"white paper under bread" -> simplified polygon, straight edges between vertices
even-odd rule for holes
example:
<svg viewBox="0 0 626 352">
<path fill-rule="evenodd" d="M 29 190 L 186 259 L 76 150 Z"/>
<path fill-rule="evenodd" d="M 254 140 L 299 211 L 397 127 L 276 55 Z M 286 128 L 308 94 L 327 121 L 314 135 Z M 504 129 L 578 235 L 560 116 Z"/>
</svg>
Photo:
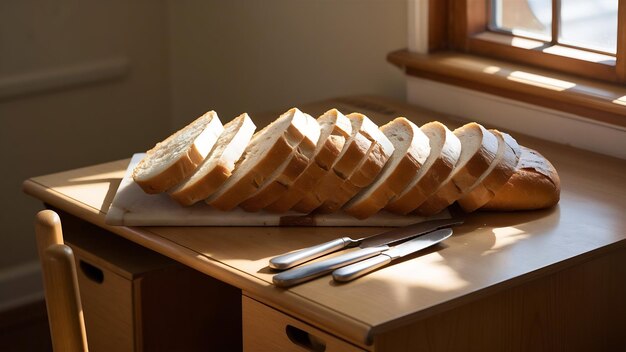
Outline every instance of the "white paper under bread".
<svg viewBox="0 0 626 352">
<path fill-rule="evenodd" d="M 232 211 L 225 212 L 217 210 L 202 202 L 196 204 L 190 207 L 184 207 L 175 202 L 166 194 L 151 195 L 144 193 L 138 185 L 132 180 L 132 172 L 135 166 L 144 157 L 145 153 L 140 153 L 133 156 L 114 198 L 106 217 L 106 223 L 110 225 L 137 226 L 402 226 L 426 220 L 426 218 L 418 216 L 401 216 L 383 212 L 364 220 L 358 220 L 342 212 L 309 216 L 294 212 L 279 215 L 267 212 L 249 213 L 238 208 Z M 445 218 L 449 217 L 448 211 L 431 218 Z"/>
</svg>

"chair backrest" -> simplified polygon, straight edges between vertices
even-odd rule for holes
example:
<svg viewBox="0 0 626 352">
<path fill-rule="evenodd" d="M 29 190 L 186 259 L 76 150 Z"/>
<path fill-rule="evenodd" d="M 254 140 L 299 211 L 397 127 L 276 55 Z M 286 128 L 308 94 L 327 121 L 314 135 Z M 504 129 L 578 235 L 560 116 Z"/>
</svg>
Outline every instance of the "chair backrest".
<svg viewBox="0 0 626 352">
<path fill-rule="evenodd" d="M 71 248 L 63 244 L 63 239 L 60 218 L 56 213 L 50 210 L 44 210 L 37 214 L 35 226 L 38 251 L 41 261 L 48 315 L 53 348 L 56 351 L 88 351 L 87 340 L 78 286 L 75 262 Z"/>
</svg>

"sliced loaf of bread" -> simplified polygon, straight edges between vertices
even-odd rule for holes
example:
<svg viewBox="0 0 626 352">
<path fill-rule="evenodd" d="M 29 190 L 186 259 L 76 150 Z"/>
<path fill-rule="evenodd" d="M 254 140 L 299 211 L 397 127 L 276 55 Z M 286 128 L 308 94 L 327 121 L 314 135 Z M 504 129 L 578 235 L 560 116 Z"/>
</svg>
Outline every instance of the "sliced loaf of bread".
<svg viewBox="0 0 626 352">
<path fill-rule="evenodd" d="M 461 143 L 457 137 L 444 125 L 436 121 L 424 125 L 419 129 L 429 138 L 430 153 L 427 159 L 409 184 L 399 195 L 395 197 L 386 205 L 385 209 L 391 212 L 404 215 L 409 213 L 421 205 L 429 196 L 435 192 L 442 183 L 450 174 L 456 164 L 461 152 Z"/>
<path fill-rule="evenodd" d="M 313 190 L 325 175 L 329 172 L 341 153 L 346 142 L 350 137 L 352 129 L 349 119 L 336 109 L 331 109 L 319 117 L 317 121 L 320 126 L 320 135 L 313 160 L 302 173 L 286 191 L 271 204 L 264 208 L 270 212 L 279 213 L 286 212 L 299 202 L 305 195 Z"/>
<path fill-rule="evenodd" d="M 393 153 L 374 182 L 362 190 L 343 207 L 348 214 L 360 219 L 364 219 L 373 215 L 386 206 L 390 199 L 402 192 L 420 169 L 430 153 L 429 139 L 415 124 L 403 117 L 399 117 L 379 128 L 394 146 Z"/>
<path fill-rule="evenodd" d="M 472 212 L 486 204 L 494 197 L 496 192 L 505 184 L 514 173 L 520 157 L 521 151 L 520 147 L 515 139 L 509 135 L 496 130 L 489 130 L 498 138 L 498 150 L 494 161 L 488 170 L 477 180 L 476 184 L 457 201 L 457 202 L 465 212 Z"/>
<path fill-rule="evenodd" d="M 311 128 L 310 120 L 300 110 L 293 108 L 283 114 L 276 120 L 255 134 L 245 150 L 243 155 L 236 165 L 232 174 L 216 192 L 206 200 L 208 204 L 218 209 L 226 211 L 234 208 L 251 195 L 255 193 L 268 177 L 290 156 L 307 134 L 307 129 Z"/>
<path fill-rule="evenodd" d="M 346 116 L 351 120 L 355 120 L 360 129 L 360 133 L 370 140 L 372 144 L 367 154 L 366 158 L 362 159 L 354 170 L 339 186 L 327 191 L 328 195 L 324 203 L 316 210 L 321 213 L 332 213 L 338 210 L 362 189 L 370 185 L 380 173 L 388 160 L 394 152 L 394 146 L 380 129 L 365 115 L 358 113 L 353 113 Z"/>
<path fill-rule="evenodd" d="M 473 122 L 456 129 L 454 133 L 460 140 L 462 147 L 460 156 L 452 172 L 435 192 L 421 205 L 416 209 L 416 213 L 423 216 L 430 216 L 439 213 L 458 199 L 468 190 L 472 187 L 475 183 L 488 169 L 494 161 L 498 148 L 498 141 L 496 136 L 477 123 Z"/>
<path fill-rule="evenodd" d="M 169 195 L 181 205 L 188 206 L 207 198 L 230 177 L 236 163 L 240 158 L 255 131 L 256 126 L 245 112 L 225 125 L 223 131 L 209 154 L 190 177 L 168 191 Z"/>
<path fill-rule="evenodd" d="M 552 164 L 542 155 L 536 151 L 522 146 L 521 149 L 521 155 L 515 172 L 509 179 L 504 186 L 500 188 L 492 199 L 480 209 L 502 211 L 539 209 L 551 207 L 557 204 L 560 198 L 560 179 L 556 170 Z"/>
<path fill-rule="evenodd" d="M 203 161 L 217 140 L 224 128 L 215 111 L 209 111 L 183 128 L 167 138 L 148 151 L 146 155 L 133 171 L 132 178 L 146 193 L 153 194 L 164 192 L 176 185 L 191 175 L 199 164 Z"/>
<path fill-rule="evenodd" d="M 363 160 L 367 158 L 373 143 L 366 136 L 361 133 L 362 120 L 353 118 L 349 119 L 351 127 L 351 133 L 346 141 L 342 150 L 337 159 L 331 168 L 331 171 L 327 172 L 314 189 L 311 189 L 292 209 L 299 212 L 305 213 L 309 213 L 316 209 L 338 189 L 345 180 L 350 175 L 359 167 Z"/>
<path fill-rule="evenodd" d="M 272 203 L 286 191 L 307 167 L 313 159 L 315 155 L 317 143 L 320 137 L 320 129 L 319 125 L 315 119 L 309 115 L 305 114 L 309 126 L 305 131 L 305 136 L 289 157 L 257 188 L 259 189 L 238 206 L 249 212 L 257 212 Z"/>
</svg>

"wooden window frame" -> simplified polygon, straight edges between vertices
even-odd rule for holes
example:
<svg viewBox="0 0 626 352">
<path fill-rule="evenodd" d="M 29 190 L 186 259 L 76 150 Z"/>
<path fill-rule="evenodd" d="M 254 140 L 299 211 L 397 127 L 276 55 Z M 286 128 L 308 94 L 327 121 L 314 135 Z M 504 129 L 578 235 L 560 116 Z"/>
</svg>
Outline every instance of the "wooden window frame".
<svg viewBox="0 0 626 352">
<path fill-rule="evenodd" d="M 597 63 L 572 55 L 567 56 L 545 53 L 540 50 L 526 49 L 509 45 L 511 36 L 488 31 L 489 23 L 488 0 L 424 0 L 428 6 L 428 32 L 427 53 L 419 54 L 405 50 L 399 50 L 388 54 L 388 60 L 404 69 L 407 74 L 473 89 L 570 113 L 624 128 L 626 124 L 626 39 L 626 0 L 619 0 L 618 17 L 618 50 L 613 63 Z M 532 87 L 513 81 L 504 72 L 522 71 L 540 76 L 574 83 L 572 88 L 557 92 L 536 86 Z M 488 65 L 502 67 L 501 73 L 493 74 L 482 72 Z M 473 59 L 477 65 L 468 65 L 467 61 Z M 465 63 L 460 65 L 453 64 L 457 61 Z"/>
<path fill-rule="evenodd" d="M 489 30 L 490 14 L 489 0 L 458 0 L 446 1 L 430 0 L 430 4 L 438 3 L 446 8 L 448 16 L 432 13 L 443 9 L 431 8 L 431 16 L 443 17 L 449 29 L 444 42 L 440 36 L 434 50 L 447 44 L 448 49 L 532 65 L 593 79 L 619 83 L 626 83 L 626 33 L 626 0 L 619 0 L 618 15 L 618 30 L 617 53 L 613 62 L 599 63 L 584 59 L 585 53 L 593 53 L 593 50 L 585 50 L 570 48 L 564 45 L 551 43 L 531 49 L 517 47 L 511 44 L 516 35 L 494 32 Z M 570 56 L 545 52 L 547 46 L 557 52 L 569 52 Z M 553 20 L 559 17 L 554 13 Z M 601 55 L 608 59 L 610 55 Z"/>
</svg>

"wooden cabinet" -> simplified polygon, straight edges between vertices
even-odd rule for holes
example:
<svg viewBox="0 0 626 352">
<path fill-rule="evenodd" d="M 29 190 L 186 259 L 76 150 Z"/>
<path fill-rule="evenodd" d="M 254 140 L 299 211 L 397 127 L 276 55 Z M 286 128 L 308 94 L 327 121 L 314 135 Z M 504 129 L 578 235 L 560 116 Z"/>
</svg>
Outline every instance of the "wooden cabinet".
<svg viewBox="0 0 626 352">
<path fill-rule="evenodd" d="M 270 351 L 281 352 L 279 351 L 348 352 L 364 351 L 336 337 L 272 308 L 244 295 L 242 299 L 243 346 L 245 351 L 257 352 Z"/>
<path fill-rule="evenodd" d="M 240 290 L 205 275 L 90 224 L 78 221 L 74 218 L 65 214 L 62 218 L 66 243 L 73 248 L 76 260 L 78 278 L 90 351 L 205 351 L 209 350 L 226 351 L 241 351 L 241 315 Z"/>
</svg>

